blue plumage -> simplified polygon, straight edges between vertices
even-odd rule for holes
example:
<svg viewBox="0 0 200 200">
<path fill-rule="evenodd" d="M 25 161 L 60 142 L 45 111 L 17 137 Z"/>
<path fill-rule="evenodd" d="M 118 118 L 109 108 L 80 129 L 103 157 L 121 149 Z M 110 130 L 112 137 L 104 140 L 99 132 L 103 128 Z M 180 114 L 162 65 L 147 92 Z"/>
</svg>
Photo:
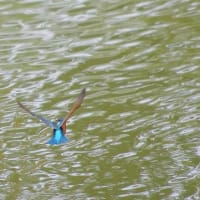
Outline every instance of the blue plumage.
<svg viewBox="0 0 200 200">
<path fill-rule="evenodd" d="M 65 117 L 58 120 L 57 121 L 56 123 L 49 120 L 40 115 L 37 114 L 31 111 L 22 104 L 23 103 L 17 102 L 19 106 L 34 117 L 38 119 L 44 123 L 48 126 L 53 129 L 53 133 L 52 137 L 48 142 L 48 144 L 52 145 L 65 143 L 66 141 L 67 143 L 68 139 L 65 135 L 66 133 L 66 123 L 68 120 L 76 110 L 77 109 L 78 109 L 83 101 L 83 100 L 85 96 L 86 92 L 85 87 L 81 92 L 68 113 Z"/>
<path fill-rule="evenodd" d="M 60 129 L 55 129 L 54 128 L 52 137 L 48 142 L 48 144 L 52 145 L 65 143 L 66 142 L 68 141 L 68 138 L 64 136 L 66 135 L 63 134 L 63 132 L 62 128 L 58 128 Z"/>
</svg>

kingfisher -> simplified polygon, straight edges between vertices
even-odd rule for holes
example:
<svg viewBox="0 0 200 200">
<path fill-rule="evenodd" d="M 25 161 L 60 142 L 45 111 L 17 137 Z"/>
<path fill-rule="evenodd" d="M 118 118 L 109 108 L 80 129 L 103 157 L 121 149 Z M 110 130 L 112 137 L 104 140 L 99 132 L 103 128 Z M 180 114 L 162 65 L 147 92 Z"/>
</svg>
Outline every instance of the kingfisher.
<svg viewBox="0 0 200 200">
<path fill-rule="evenodd" d="M 46 125 L 53 129 L 53 133 L 51 138 L 47 143 L 51 145 L 61 144 L 67 142 L 68 140 L 67 135 L 66 137 L 67 122 L 69 119 L 73 114 L 81 105 L 83 101 L 86 94 L 86 90 L 84 87 L 81 92 L 72 106 L 70 110 L 64 118 L 61 118 L 59 119 L 55 122 L 53 122 L 47 119 L 42 116 L 35 113 L 31 111 L 20 102 L 17 102 L 19 106 L 27 112 L 34 117 L 38 119 Z"/>
</svg>

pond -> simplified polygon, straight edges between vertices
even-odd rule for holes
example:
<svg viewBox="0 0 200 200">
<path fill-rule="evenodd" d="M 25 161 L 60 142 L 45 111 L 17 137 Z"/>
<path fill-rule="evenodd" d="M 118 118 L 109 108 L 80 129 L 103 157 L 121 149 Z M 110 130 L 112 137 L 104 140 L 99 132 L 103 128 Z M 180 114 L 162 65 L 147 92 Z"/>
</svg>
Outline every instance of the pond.
<svg viewBox="0 0 200 200">
<path fill-rule="evenodd" d="M 45 200 L 64 199 L 86 199 L 90 200 L 103 199 L 198 199 L 200 195 L 199 185 L 200 161 L 199 112 L 200 108 L 200 78 L 199 56 L 200 40 L 199 31 L 200 3 L 192 0 L 184 1 L 165 0 L 159 1 L 118 1 L 62 0 L 53 1 L 29 0 L 9 1 L 1 0 L 0 5 L 0 93 L 1 122 L 0 135 L 1 146 L 0 155 L 1 160 L 0 169 L 0 199 L 18 199 L 22 200 L 41 199 Z M 82 88 L 86 88 L 87 95 L 82 105 L 68 122 L 67 127 L 67 134 L 69 141 L 65 144 L 53 146 L 46 144 L 52 134 L 52 130 L 25 112 L 16 104 L 19 100 L 31 110 L 53 121 L 66 115 Z"/>
</svg>

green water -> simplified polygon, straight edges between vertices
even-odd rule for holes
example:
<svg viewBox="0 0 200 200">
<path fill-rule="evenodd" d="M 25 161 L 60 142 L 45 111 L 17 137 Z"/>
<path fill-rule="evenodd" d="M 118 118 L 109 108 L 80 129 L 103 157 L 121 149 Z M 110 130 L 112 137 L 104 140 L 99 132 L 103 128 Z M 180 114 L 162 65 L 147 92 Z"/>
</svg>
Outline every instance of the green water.
<svg viewBox="0 0 200 200">
<path fill-rule="evenodd" d="M 34 200 L 39 199 L 45 200 L 80 199 L 94 200 L 99 199 L 149 199 L 153 200 L 168 199 L 200 199 L 200 139 L 199 134 L 200 126 L 199 122 L 200 98 L 200 56 L 199 51 L 200 43 L 200 25 L 199 21 L 200 13 L 200 2 L 192 0 L 184 1 L 167 0 L 143 1 L 92 1 L 88 0 L 64 1 L 59 0 L 55 1 L 28 0 L 10 1 L 2 0 L 0 4 L 0 115 L 1 122 L 0 131 L 1 148 L 0 153 L 0 199 Z M 67 130 L 69 142 L 63 145 L 53 146 L 46 145 L 52 134 L 52 130 L 47 129 L 39 133 L 45 126 L 30 116 L 17 106 L 16 100 L 20 100 L 33 111 L 39 113 L 52 120 L 65 116 L 76 97 L 83 87 L 87 88 L 87 95 L 82 106 L 69 121 Z"/>
</svg>

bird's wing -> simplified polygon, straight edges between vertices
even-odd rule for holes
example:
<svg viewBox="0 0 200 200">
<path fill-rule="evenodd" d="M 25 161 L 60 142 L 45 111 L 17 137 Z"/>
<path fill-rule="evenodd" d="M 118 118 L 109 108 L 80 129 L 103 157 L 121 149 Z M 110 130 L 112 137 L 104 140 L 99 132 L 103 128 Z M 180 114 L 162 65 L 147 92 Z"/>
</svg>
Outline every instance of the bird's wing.
<svg viewBox="0 0 200 200">
<path fill-rule="evenodd" d="M 57 128 L 60 128 L 63 124 L 67 122 L 68 120 L 73 114 L 81 105 L 86 94 L 86 89 L 84 88 L 79 95 L 73 105 L 68 113 L 59 124 Z"/>
<path fill-rule="evenodd" d="M 27 108 L 20 102 L 17 102 L 19 106 L 34 117 L 38 119 L 48 126 L 52 128 L 52 129 L 56 129 L 57 128 L 56 124 L 55 124 L 49 120 L 40 115 L 37 114 L 31 111 Z"/>
</svg>

